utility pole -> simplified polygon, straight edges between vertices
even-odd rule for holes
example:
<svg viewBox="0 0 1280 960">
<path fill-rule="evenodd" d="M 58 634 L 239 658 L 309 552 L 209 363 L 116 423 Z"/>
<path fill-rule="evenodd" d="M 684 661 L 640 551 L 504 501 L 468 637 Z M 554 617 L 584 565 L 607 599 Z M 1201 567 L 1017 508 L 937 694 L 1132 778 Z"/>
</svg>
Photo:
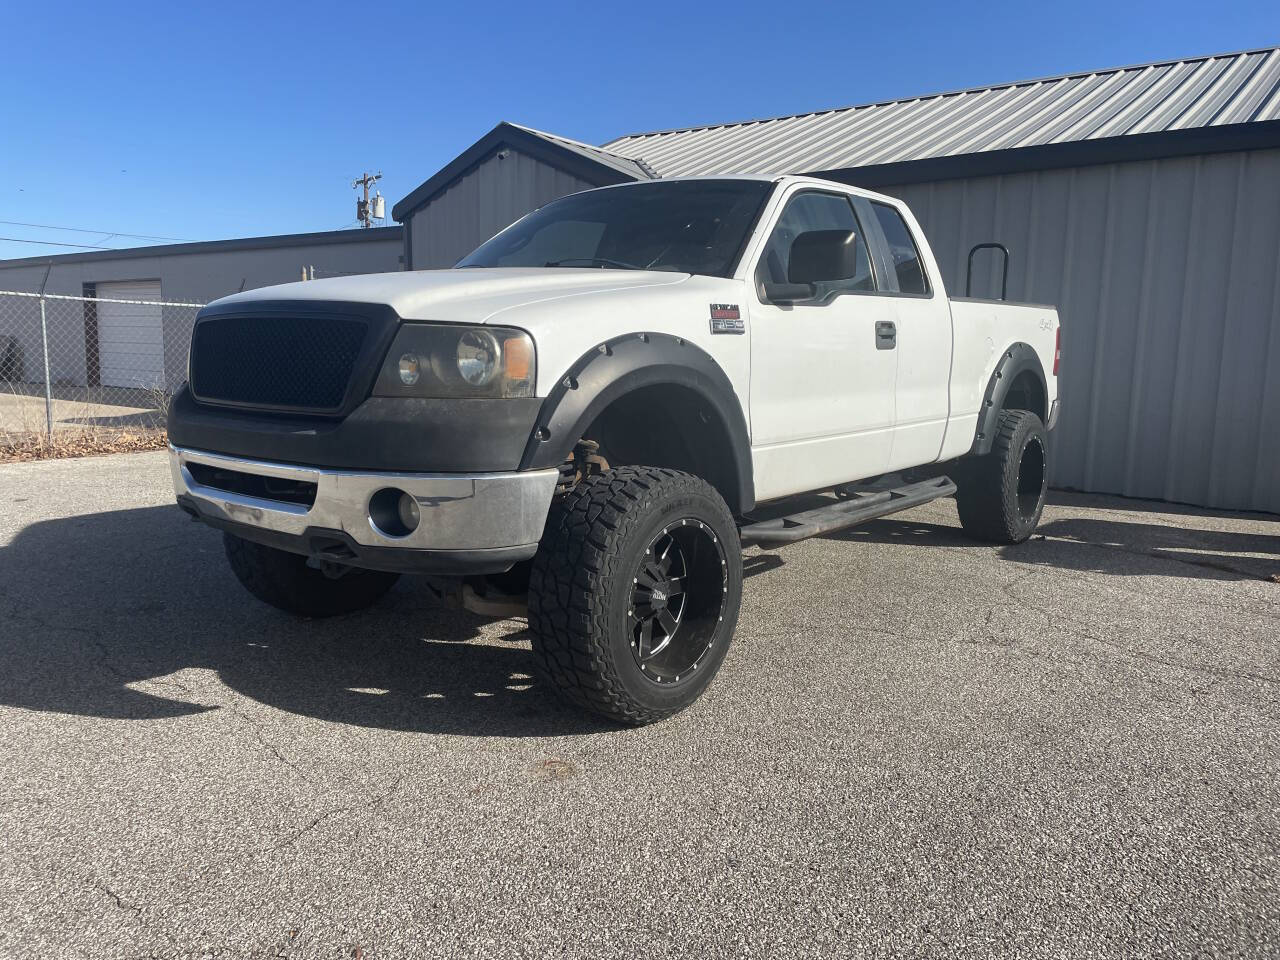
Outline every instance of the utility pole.
<svg viewBox="0 0 1280 960">
<path fill-rule="evenodd" d="M 357 219 L 360 220 L 363 228 L 371 228 L 373 219 L 383 219 L 385 215 L 384 199 L 378 194 L 373 199 L 373 206 L 370 205 L 370 187 L 382 178 L 382 173 L 371 174 L 364 172 L 361 177 L 354 180 L 352 184 L 353 188 L 363 187 L 363 199 L 357 199 Z"/>
</svg>

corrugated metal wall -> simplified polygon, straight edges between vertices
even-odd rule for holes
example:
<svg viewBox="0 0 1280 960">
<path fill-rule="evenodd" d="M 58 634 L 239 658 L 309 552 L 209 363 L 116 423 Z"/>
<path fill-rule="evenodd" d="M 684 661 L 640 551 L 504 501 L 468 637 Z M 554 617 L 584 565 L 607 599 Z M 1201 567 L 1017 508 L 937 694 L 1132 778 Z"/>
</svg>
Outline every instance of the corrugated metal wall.
<svg viewBox="0 0 1280 960">
<path fill-rule="evenodd" d="M 405 226 L 411 233 L 411 270 L 449 267 L 484 241 L 526 213 L 553 199 L 596 186 L 511 148 L 504 159 L 492 156 L 461 177 L 426 205 L 413 213 Z"/>
<path fill-rule="evenodd" d="M 929 183 L 884 189 L 908 202 L 924 226 L 952 293 L 963 293 L 966 253 L 973 243 L 996 239 L 1012 250 L 1009 297 L 1059 305 L 1063 323 L 1063 409 L 1055 443 L 1054 483 L 1058 486 L 1227 508 L 1280 512 L 1280 149 L 1199 156 Z M 975 295 L 989 295 L 999 287 L 993 257 L 980 277 L 975 273 Z"/>
</svg>

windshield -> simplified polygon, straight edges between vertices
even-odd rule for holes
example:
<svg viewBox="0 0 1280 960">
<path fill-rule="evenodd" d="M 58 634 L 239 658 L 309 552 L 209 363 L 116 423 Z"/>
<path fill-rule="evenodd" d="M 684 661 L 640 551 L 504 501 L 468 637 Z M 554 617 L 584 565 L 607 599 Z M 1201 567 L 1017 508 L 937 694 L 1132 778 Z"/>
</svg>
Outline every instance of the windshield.
<svg viewBox="0 0 1280 960">
<path fill-rule="evenodd" d="M 671 271 L 722 277 L 730 276 L 773 183 L 751 180 L 693 180 L 649 183 L 591 191 L 564 197 L 539 208 L 485 243 L 456 265 L 462 267 L 588 267 Z"/>
</svg>

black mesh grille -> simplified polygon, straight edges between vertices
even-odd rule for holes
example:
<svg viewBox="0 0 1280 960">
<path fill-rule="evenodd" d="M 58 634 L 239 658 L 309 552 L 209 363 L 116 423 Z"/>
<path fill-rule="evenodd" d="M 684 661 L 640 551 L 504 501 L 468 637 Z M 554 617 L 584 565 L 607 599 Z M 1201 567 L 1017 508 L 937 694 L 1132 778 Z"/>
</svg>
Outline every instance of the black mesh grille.
<svg viewBox="0 0 1280 960">
<path fill-rule="evenodd" d="M 215 317 L 196 324 L 191 356 L 191 387 L 198 400 L 264 407 L 313 409 L 319 411 L 334 411 L 341 406 L 368 328 L 362 320 L 330 317 L 265 316 L 261 317 Z"/>
</svg>

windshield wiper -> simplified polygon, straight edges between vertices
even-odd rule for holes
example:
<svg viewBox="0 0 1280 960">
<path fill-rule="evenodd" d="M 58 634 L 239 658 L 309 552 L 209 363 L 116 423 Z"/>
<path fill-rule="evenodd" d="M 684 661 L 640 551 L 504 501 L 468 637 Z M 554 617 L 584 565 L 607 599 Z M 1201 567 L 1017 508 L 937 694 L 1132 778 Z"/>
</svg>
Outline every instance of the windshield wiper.
<svg viewBox="0 0 1280 960">
<path fill-rule="evenodd" d="M 567 266 L 576 264 L 590 266 L 613 267 L 621 269 L 642 270 L 646 268 L 638 265 L 608 258 L 594 257 L 580 257 L 578 258 L 567 258 L 545 263 L 544 267 L 556 267 Z"/>
</svg>

